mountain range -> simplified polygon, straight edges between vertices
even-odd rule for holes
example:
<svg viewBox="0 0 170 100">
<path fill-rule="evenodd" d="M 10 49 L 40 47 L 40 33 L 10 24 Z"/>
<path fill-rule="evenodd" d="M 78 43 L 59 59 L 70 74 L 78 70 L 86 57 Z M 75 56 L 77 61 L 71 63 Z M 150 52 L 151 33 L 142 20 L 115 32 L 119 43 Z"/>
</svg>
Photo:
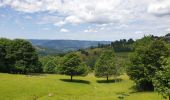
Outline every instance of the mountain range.
<svg viewBox="0 0 170 100">
<path fill-rule="evenodd" d="M 77 40 L 54 40 L 38 39 L 31 39 L 27 40 L 30 41 L 37 49 L 40 53 L 46 54 L 53 53 L 51 54 L 56 53 L 61 53 L 65 52 L 72 51 L 80 49 L 85 49 L 93 46 L 94 47 L 98 46 L 98 44 L 109 44 L 112 42 L 110 41 L 93 41 Z"/>
</svg>

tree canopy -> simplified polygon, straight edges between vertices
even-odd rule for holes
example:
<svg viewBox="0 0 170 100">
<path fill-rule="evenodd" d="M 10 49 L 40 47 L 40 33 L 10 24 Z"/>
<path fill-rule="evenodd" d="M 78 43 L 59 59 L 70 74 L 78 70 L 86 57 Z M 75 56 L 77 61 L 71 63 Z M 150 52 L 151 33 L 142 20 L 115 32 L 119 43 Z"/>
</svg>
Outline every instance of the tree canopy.
<svg viewBox="0 0 170 100">
<path fill-rule="evenodd" d="M 117 75 L 118 74 L 118 70 L 116 68 L 114 60 L 114 54 L 113 50 L 107 50 L 105 51 L 104 51 L 96 62 L 95 67 L 95 76 L 99 77 L 103 77 L 107 78 L 107 80 L 108 82 L 108 78 L 113 75 Z"/>
<path fill-rule="evenodd" d="M 161 70 L 161 67 L 165 65 L 167 63 L 164 60 L 165 57 L 166 59 L 169 55 L 169 51 L 166 45 L 163 41 L 159 40 L 153 40 L 149 37 L 144 37 L 143 39 L 139 40 L 138 44 L 136 45 L 135 52 L 131 55 L 130 62 L 131 60 L 131 65 L 129 66 L 127 70 L 127 74 L 129 75 L 132 80 L 134 80 L 138 88 L 138 89 L 143 90 L 152 90 L 154 89 L 152 79 L 155 74 L 157 70 Z"/>
<path fill-rule="evenodd" d="M 0 57 L 1 62 L 0 65 L 0 70 L 1 72 L 16 73 L 25 73 L 40 72 L 42 71 L 41 64 L 38 59 L 38 55 L 35 49 L 30 42 L 29 42 L 25 40 L 19 39 L 12 40 L 1 38 L 3 39 L 0 39 Z"/>
<path fill-rule="evenodd" d="M 157 91 L 161 94 L 166 98 L 168 95 L 169 99 L 170 100 L 170 57 L 168 60 L 168 64 L 167 65 L 162 67 L 162 70 L 157 71 L 155 76 L 153 80 L 154 86 L 156 91 Z"/>
<path fill-rule="evenodd" d="M 59 73 L 62 74 L 68 75 L 71 76 L 71 80 L 72 82 L 72 77 L 75 76 L 79 76 L 79 75 L 83 76 L 87 75 L 88 70 L 87 66 L 83 63 L 80 57 L 81 56 L 76 55 L 78 54 L 72 53 L 68 53 L 70 54 L 65 55 L 62 61 L 62 63 L 60 67 L 59 68 Z"/>
</svg>

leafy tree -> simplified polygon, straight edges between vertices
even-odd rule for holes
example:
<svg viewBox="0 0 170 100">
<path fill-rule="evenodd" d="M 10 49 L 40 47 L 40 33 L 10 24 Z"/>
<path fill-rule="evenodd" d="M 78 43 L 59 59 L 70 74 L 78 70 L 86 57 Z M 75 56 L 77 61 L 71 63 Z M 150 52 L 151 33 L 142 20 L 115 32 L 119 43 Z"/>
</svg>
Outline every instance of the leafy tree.
<svg viewBox="0 0 170 100">
<path fill-rule="evenodd" d="M 103 49 L 103 48 L 98 49 L 100 48 L 97 48 L 89 50 L 85 50 L 83 51 L 88 53 L 88 55 L 87 55 L 84 53 L 83 55 L 81 51 L 76 53 L 79 55 L 80 55 L 81 59 L 82 57 L 83 63 L 84 61 L 86 65 L 92 70 L 94 70 L 95 63 L 97 59 L 100 55 Z"/>
<path fill-rule="evenodd" d="M 34 47 L 27 41 L 20 39 L 11 40 L 2 38 L 0 40 L 0 71 L 3 72 L 14 73 L 18 73 L 35 72 L 41 72 L 42 69 L 40 65 L 41 65 L 38 59 L 38 55 Z"/>
<path fill-rule="evenodd" d="M 5 72 L 6 71 L 5 64 L 5 59 L 6 53 L 5 49 L 1 44 L 0 47 L 0 72 Z"/>
<path fill-rule="evenodd" d="M 149 48 L 150 44 L 154 41 L 154 38 L 151 36 L 145 36 L 141 39 L 139 39 L 135 41 L 133 45 L 133 48 L 136 52 L 138 50 L 142 50 L 146 48 L 146 49 Z"/>
<path fill-rule="evenodd" d="M 128 60 L 127 62 L 128 59 L 124 58 L 123 59 L 118 57 L 115 57 L 115 62 L 116 60 L 115 65 L 115 69 L 117 73 L 116 72 L 114 76 L 118 76 L 123 73 L 125 72 L 127 64 L 128 64 Z"/>
<path fill-rule="evenodd" d="M 44 67 L 44 72 L 49 73 L 55 73 L 55 69 L 56 67 L 55 63 L 53 61 L 49 61 Z"/>
<path fill-rule="evenodd" d="M 153 90 L 153 84 L 152 79 L 155 74 L 155 72 L 162 69 L 160 68 L 166 64 L 163 59 L 163 58 L 167 58 L 169 54 L 169 51 L 164 42 L 160 40 L 152 40 L 152 38 L 148 37 L 144 37 L 143 39 L 139 40 L 140 41 L 136 43 L 139 45 L 136 45 L 135 52 L 131 55 L 130 59 L 131 63 L 131 67 L 130 65 L 127 70 L 127 74 L 129 75 L 132 80 L 134 80 L 138 88 L 138 89 L 143 90 Z"/>
<path fill-rule="evenodd" d="M 30 68 L 31 69 L 30 72 L 35 73 L 41 73 L 43 70 L 42 65 L 40 61 L 38 61 L 34 64 L 36 65 L 31 65 Z"/>
<path fill-rule="evenodd" d="M 54 60 L 50 58 L 53 56 L 41 56 L 40 58 L 40 62 L 41 62 L 43 67 L 43 71 L 44 73 L 44 68 L 47 64 L 49 61 Z"/>
<path fill-rule="evenodd" d="M 25 66 L 26 62 L 22 60 L 18 60 L 20 61 L 16 61 L 15 64 L 15 69 L 13 69 L 15 72 L 22 73 L 26 72 L 26 64 Z"/>
<path fill-rule="evenodd" d="M 37 71 L 40 72 L 43 70 L 40 68 L 37 69 L 36 67 L 39 67 L 36 65 L 41 65 L 39 64 L 38 55 L 35 49 L 30 42 L 20 39 L 16 39 L 14 40 L 13 41 L 13 55 L 16 61 L 16 65 L 21 65 L 23 65 L 21 66 L 25 68 L 22 71 L 22 73 L 37 72 Z M 15 71 L 13 72 L 15 72 L 17 68 L 15 69 L 14 69 Z M 19 61 L 19 64 L 18 63 Z M 20 70 L 19 71 L 20 73 Z"/>
<path fill-rule="evenodd" d="M 81 52 L 81 54 L 83 54 L 87 56 L 90 54 L 86 51 L 82 49 L 77 50 Z"/>
<path fill-rule="evenodd" d="M 71 76 L 71 80 L 72 82 L 72 77 L 75 76 L 83 75 L 83 76 L 87 75 L 88 70 L 87 66 L 83 63 L 81 59 L 78 55 L 73 53 L 68 53 L 70 54 L 65 55 L 63 59 L 61 67 L 59 67 L 59 70 L 60 74 L 70 75 Z"/>
<path fill-rule="evenodd" d="M 98 77 L 106 77 L 106 78 L 108 82 L 108 78 L 113 75 L 117 75 L 119 73 L 115 65 L 114 60 L 114 52 L 111 50 L 107 50 L 105 51 L 104 51 L 96 62 L 95 67 L 95 76 Z"/>
<path fill-rule="evenodd" d="M 163 69 L 156 72 L 156 74 L 153 80 L 155 89 L 157 91 L 161 94 L 166 98 L 168 95 L 169 99 L 170 100 L 170 58 L 168 64 L 168 65 L 162 67 Z"/>
<path fill-rule="evenodd" d="M 0 71 L 3 72 L 10 72 L 10 70 L 14 67 L 14 63 L 15 61 L 16 60 L 12 59 L 12 41 L 8 39 L 4 38 L 0 38 Z"/>
<path fill-rule="evenodd" d="M 134 42 L 134 40 L 133 39 L 129 39 L 127 42 L 127 44 L 133 44 Z"/>
<path fill-rule="evenodd" d="M 43 68 L 43 72 L 46 73 L 58 73 L 58 68 L 61 64 L 61 57 L 57 56 L 42 56 L 44 57 L 40 57 L 40 61 L 42 64 Z"/>
<path fill-rule="evenodd" d="M 112 42 L 111 45 L 111 46 L 114 50 L 116 52 L 129 52 L 133 51 L 132 45 L 134 42 L 134 40 L 132 39 L 127 40 L 125 39 L 120 39 L 122 40 Z"/>
</svg>

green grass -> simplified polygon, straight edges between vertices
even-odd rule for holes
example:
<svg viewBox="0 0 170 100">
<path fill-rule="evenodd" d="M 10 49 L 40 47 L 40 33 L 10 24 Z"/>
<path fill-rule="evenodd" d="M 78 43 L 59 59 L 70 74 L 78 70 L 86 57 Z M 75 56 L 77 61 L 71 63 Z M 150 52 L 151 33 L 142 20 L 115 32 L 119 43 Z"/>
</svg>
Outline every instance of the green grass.
<svg viewBox="0 0 170 100">
<path fill-rule="evenodd" d="M 120 100 L 164 100 L 161 96 L 156 93 L 152 92 L 141 92 L 133 93 L 133 90 L 131 90 L 131 87 L 135 84 L 131 81 L 130 81 L 126 75 L 120 76 L 123 80 L 119 82 L 102 83 L 104 79 L 95 78 L 92 73 L 91 74 L 85 77 L 72 77 L 77 81 L 71 82 L 65 80 L 70 78 L 69 76 L 59 75 L 49 75 L 49 74 L 41 76 L 32 76 L 20 75 L 6 74 L 0 73 L 0 100 L 119 100 L 119 98 L 124 98 Z M 96 81 L 96 80 L 100 81 L 100 83 Z"/>
</svg>

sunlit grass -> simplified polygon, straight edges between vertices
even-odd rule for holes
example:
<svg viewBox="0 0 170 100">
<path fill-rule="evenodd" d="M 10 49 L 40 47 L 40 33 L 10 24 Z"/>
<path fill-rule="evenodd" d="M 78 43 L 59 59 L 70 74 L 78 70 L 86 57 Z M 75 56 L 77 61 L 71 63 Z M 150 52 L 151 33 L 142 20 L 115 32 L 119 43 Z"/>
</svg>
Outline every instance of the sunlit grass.
<svg viewBox="0 0 170 100">
<path fill-rule="evenodd" d="M 0 73 L 0 100 L 52 100 L 117 100 L 121 99 L 128 100 L 164 100 L 161 96 L 156 93 L 152 92 L 143 92 L 133 93 L 133 90 L 130 88 L 135 84 L 131 81 L 130 81 L 126 75 L 120 76 L 123 80 L 119 82 L 109 82 L 109 83 L 102 81 L 104 82 L 99 83 L 98 81 L 106 80 L 107 79 L 96 78 L 91 74 L 85 77 L 74 77 L 72 78 L 76 81 L 71 82 L 66 79 L 70 79 L 70 77 L 69 76 L 59 75 L 48 75 L 50 74 L 39 76 L 30 76 L 22 75 L 4 74 Z"/>
</svg>

